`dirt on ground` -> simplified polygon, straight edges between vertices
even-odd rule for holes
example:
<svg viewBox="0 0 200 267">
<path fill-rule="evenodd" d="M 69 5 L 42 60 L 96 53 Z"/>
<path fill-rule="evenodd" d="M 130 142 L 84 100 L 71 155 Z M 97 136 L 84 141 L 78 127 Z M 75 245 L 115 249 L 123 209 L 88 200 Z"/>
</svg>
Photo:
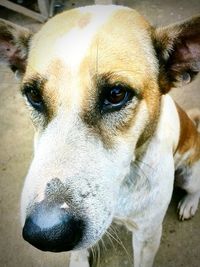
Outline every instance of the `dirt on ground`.
<svg viewBox="0 0 200 267">
<path fill-rule="evenodd" d="M 41 252 L 31 246 L 22 239 L 20 221 L 20 199 L 24 178 L 27 172 L 33 153 L 33 128 L 23 101 L 19 91 L 19 84 L 15 79 L 12 73 L 8 68 L 0 65 L 0 178 L 0 266 L 5 267 L 61 267 L 68 266 L 69 253 L 63 253 L 56 254 Z M 160 267 L 200 267 L 200 210 L 191 221 L 179 222 L 176 211 L 177 205 L 182 193 L 176 190 L 174 194 L 164 222 L 164 228 L 162 238 L 161 245 L 155 260 L 155 266 Z M 118 1 L 118 4 L 129 6 L 136 9 L 141 13 L 154 25 L 166 25 L 186 18 L 194 15 L 200 12 L 200 0 L 192 0 L 144 1 L 140 1 Z M 118 228 L 112 235 L 114 236 L 106 239 L 101 245 L 99 264 L 102 267 L 131 267 L 132 256 L 131 241 L 131 235 L 124 229 Z M 196 107 L 200 108 L 200 74 L 195 81 L 188 86 L 173 90 L 171 94 L 183 108 L 188 109 Z M 34 30 L 40 28 L 41 24 L 13 12 L 7 10 L 0 7 L 0 17 L 6 18 L 19 24 L 24 25 Z M 92 1 L 65 1 L 66 8 L 81 6 L 88 4 L 92 4 Z"/>
</svg>

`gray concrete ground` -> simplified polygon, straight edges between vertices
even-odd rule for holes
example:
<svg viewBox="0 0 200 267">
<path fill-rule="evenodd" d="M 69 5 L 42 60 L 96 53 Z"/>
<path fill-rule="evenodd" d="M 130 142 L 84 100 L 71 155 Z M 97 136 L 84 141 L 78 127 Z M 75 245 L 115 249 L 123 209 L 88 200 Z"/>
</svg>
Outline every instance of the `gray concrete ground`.
<svg viewBox="0 0 200 267">
<path fill-rule="evenodd" d="M 39 251 L 24 242 L 21 236 L 20 219 L 20 196 L 23 183 L 23 178 L 26 174 L 33 152 L 32 147 L 33 129 L 24 104 L 18 90 L 19 86 L 12 74 L 7 68 L 0 66 L 0 176 L 0 266 L 5 267 L 25 267 L 29 266 L 36 267 L 61 267 L 68 266 L 68 253 L 62 253 L 58 254 L 44 253 Z M 180 267 L 184 266 L 196 267 L 200 267 L 200 212 L 198 211 L 196 215 L 192 220 L 185 222 L 179 222 L 177 219 L 176 209 L 177 203 L 180 197 L 180 192 L 175 192 L 173 199 L 164 222 L 164 230 L 161 245 L 156 259 L 155 266 L 160 267 Z M 200 0 L 178 0 L 160 1 L 162 0 L 148 1 L 142 1 L 118 1 L 118 4 L 122 4 L 135 8 L 149 19 L 153 24 L 160 25 L 165 25 L 191 16 L 200 12 Z M 125 230 L 117 229 L 118 237 L 114 234 L 113 235 L 116 241 L 107 240 L 101 250 L 100 267 L 116 267 L 131 266 L 131 241 L 130 234 Z M 196 107 L 200 107 L 200 75 L 192 84 L 186 87 L 173 90 L 172 94 L 177 101 L 186 109 Z M 2 9 L 0 11 L 0 17 L 4 17 L 36 30 L 41 26 L 33 21 Z M 91 4 L 93 1 L 66 1 L 66 8 L 79 5 Z"/>
</svg>

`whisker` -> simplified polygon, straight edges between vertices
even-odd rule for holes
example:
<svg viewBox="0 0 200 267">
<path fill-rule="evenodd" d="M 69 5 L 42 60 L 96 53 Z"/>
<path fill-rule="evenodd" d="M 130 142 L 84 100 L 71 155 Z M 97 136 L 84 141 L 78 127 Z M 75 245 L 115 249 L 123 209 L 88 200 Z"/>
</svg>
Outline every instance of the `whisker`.
<svg viewBox="0 0 200 267">
<path fill-rule="evenodd" d="M 98 267 L 100 264 L 101 253 L 100 252 L 100 247 L 98 243 L 97 244 L 97 263 L 96 267 Z"/>
<path fill-rule="evenodd" d="M 108 230 L 107 232 L 113 240 L 117 242 L 123 249 L 127 255 L 130 260 L 131 258 L 126 248 L 121 240 L 118 235 L 114 232 L 112 232 L 116 235 L 116 239 Z"/>
<path fill-rule="evenodd" d="M 113 249 L 115 250 L 116 249 L 114 243 L 112 239 L 106 230 L 105 234 L 106 238 L 108 238 L 109 241 L 112 246 Z"/>
<path fill-rule="evenodd" d="M 102 242 L 102 247 L 104 250 L 105 253 L 107 250 L 107 248 L 103 239 L 102 237 L 100 240 L 101 244 Z"/>
<path fill-rule="evenodd" d="M 95 250 L 92 246 L 90 249 L 90 259 L 92 260 L 92 264 L 94 262 L 96 254 L 95 256 Z M 91 259 L 91 257 L 92 257 L 92 258 Z"/>
</svg>

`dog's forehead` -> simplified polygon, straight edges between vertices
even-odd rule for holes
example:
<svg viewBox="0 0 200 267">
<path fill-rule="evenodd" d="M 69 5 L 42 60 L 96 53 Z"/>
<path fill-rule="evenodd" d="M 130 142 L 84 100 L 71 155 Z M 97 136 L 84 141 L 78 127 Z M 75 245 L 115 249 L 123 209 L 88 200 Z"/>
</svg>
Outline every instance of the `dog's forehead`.
<svg viewBox="0 0 200 267">
<path fill-rule="evenodd" d="M 98 67 L 98 71 L 103 73 L 111 71 L 124 69 L 137 72 L 141 73 L 140 68 L 149 67 L 150 64 L 154 68 L 155 64 L 149 38 L 150 26 L 137 12 L 129 8 L 114 6 L 90 6 L 92 7 L 81 8 L 68 11 L 56 16 L 44 25 L 42 29 L 37 33 L 33 39 L 28 61 L 27 74 L 36 73 L 48 75 L 53 62 L 60 62 L 73 74 L 77 74 L 84 62 L 84 67 L 94 69 Z M 88 64 L 86 67 L 86 61 Z"/>
</svg>

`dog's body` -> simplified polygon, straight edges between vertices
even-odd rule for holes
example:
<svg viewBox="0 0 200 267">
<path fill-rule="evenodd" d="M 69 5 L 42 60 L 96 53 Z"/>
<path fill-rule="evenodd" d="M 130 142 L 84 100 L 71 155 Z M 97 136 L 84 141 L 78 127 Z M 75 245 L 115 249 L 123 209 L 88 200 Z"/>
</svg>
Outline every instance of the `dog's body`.
<svg viewBox="0 0 200 267">
<path fill-rule="evenodd" d="M 167 93 L 176 81 L 189 81 L 200 69 L 200 20 L 199 16 L 182 24 L 162 29 L 154 29 L 137 12 L 124 7 L 108 6 L 94 6 L 69 11 L 57 16 L 51 20 L 32 38 L 24 29 L 19 29 L 15 35 L 13 25 L 8 25 L 4 22 L 0 23 L 1 58 L 23 77 L 22 92 L 25 96 L 32 112 L 33 120 L 37 130 L 35 142 L 35 155 L 25 182 L 22 198 L 22 211 L 23 237 L 41 250 L 59 251 L 88 248 L 97 242 L 106 231 L 112 221 L 123 223 L 133 232 L 134 267 L 149 267 L 153 265 L 153 260 L 159 246 L 162 229 L 162 222 L 172 195 L 175 172 L 178 185 L 188 192 L 179 205 L 179 215 L 182 220 L 191 218 L 196 212 L 200 195 L 200 136 L 195 125 Z M 30 49 L 26 66 L 27 45 Z"/>
</svg>

